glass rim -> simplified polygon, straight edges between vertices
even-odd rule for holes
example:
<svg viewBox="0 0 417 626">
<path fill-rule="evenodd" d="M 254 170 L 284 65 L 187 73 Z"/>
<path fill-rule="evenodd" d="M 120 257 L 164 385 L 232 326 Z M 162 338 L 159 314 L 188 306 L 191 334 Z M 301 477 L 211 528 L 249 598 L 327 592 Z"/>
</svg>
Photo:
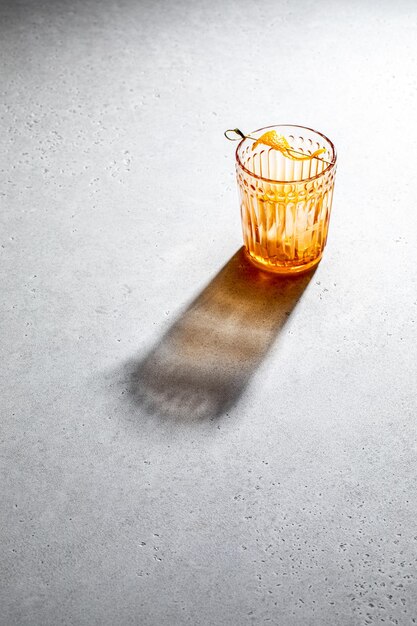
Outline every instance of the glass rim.
<svg viewBox="0 0 417 626">
<path fill-rule="evenodd" d="M 295 184 L 311 181 L 321 177 L 332 169 L 334 169 L 337 163 L 337 154 L 336 149 L 332 141 L 324 134 L 312 128 L 300 125 L 290 124 L 277 124 L 257 129 L 250 133 L 255 133 L 285 126 L 288 127 L 297 128 L 310 131 L 315 133 L 327 141 L 331 146 L 333 153 L 333 162 L 328 165 L 322 172 L 313 176 L 306 178 L 302 178 L 298 180 L 288 181 L 284 181 L 277 179 L 272 179 L 261 176 L 254 173 L 244 166 L 240 159 L 238 152 L 243 143 L 247 140 L 247 136 L 238 143 L 235 154 L 236 161 L 240 168 L 254 178 L 271 183 L 288 184 Z"/>
</svg>

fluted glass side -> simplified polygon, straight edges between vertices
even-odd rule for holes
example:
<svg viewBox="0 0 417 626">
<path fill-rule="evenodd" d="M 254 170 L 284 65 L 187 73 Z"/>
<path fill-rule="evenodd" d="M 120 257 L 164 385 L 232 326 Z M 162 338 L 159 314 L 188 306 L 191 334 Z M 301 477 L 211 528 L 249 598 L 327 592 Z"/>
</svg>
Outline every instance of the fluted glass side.
<svg viewBox="0 0 417 626">
<path fill-rule="evenodd" d="M 331 165 L 317 159 L 302 161 L 293 161 L 276 150 L 260 144 L 252 151 L 253 141 L 246 139 L 240 143 L 236 152 L 236 165 L 244 243 L 248 254 L 255 263 L 274 272 L 286 274 L 306 270 L 320 261 L 326 243 L 331 209 L 336 167 L 336 156 L 333 144 L 321 134 L 306 128 L 287 125 L 262 129 L 250 134 L 257 138 L 267 130 L 275 130 L 286 137 L 293 148 L 305 154 L 310 154 L 319 148 L 325 148 L 326 152 L 320 155 L 323 160 L 335 162 Z"/>
</svg>

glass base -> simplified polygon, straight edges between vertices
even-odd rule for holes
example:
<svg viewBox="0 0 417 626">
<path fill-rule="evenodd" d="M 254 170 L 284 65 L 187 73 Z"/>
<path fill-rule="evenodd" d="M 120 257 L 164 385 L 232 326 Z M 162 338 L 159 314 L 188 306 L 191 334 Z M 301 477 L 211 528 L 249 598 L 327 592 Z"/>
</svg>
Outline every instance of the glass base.
<svg viewBox="0 0 417 626">
<path fill-rule="evenodd" d="M 245 252 L 247 257 L 254 265 L 263 270 L 276 274 L 282 275 L 286 275 L 299 274 L 307 271 L 319 264 L 322 258 L 322 254 L 315 259 L 307 263 L 297 265 L 287 266 L 279 266 L 270 264 L 257 257 L 252 256 L 245 246 Z"/>
</svg>

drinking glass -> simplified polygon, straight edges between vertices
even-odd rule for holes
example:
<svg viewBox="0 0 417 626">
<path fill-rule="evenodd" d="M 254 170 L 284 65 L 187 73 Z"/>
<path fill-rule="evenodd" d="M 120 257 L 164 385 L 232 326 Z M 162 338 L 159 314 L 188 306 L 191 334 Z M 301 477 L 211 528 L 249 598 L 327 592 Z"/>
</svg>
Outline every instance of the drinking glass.
<svg viewBox="0 0 417 626">
<path fill-rule="evenodd" d="M 279 150 L 260 144 L 253 150 L 254 140 L 247 138 L 241 140 L 236 151 L 236 169 L 241 211 L 243 236 L 247 254 L 254 263 L 264 269 L 282 274 L 298 273 L 307 270 L 317 264 L 321 259 L 327 238 L 336 170 L 336 150 L 330 139 L 315 130 L 295 125 L 277 125 L 253 131 L 250 136 L 256 139 L 266 132 L 273 130 L 286 138 L 291 148 L 305 155 L 309 155 L 321 148 L 326 149 L 319 157 L 308 160 L 294 160 L 285 156 Z"/>
</svg>

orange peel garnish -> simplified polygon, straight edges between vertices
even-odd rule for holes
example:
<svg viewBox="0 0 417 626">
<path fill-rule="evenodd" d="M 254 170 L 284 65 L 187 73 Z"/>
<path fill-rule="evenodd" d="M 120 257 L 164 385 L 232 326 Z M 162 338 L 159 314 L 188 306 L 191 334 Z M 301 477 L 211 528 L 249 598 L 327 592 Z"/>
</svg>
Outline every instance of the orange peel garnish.
<svg viewBox="0 0 417 626">
<path fill-rule="evenodd" d="M 266 145 L 281 152 L 288 151 L 291 147 L 286 139 L 283 135 L 280 135 L 274 130 L 265 133 L 258 138 L 252 146 L 252 151 L 260 144 Z"/>
<path fill-rule="evenodd" d="M 259 137 L 253 144 L 252 149 L 253 150 L 260 144 L 268 146 L 281 152 L 285 156 L 291 159 L 301 161 L 313 159 L 326 152 L 325 148 L 321 148 L 317 150 L 310 155 L 305 155 L 293 149 L 283 135 L 279 135 L 275 130 L 268 131 Z"/>
</svg>

